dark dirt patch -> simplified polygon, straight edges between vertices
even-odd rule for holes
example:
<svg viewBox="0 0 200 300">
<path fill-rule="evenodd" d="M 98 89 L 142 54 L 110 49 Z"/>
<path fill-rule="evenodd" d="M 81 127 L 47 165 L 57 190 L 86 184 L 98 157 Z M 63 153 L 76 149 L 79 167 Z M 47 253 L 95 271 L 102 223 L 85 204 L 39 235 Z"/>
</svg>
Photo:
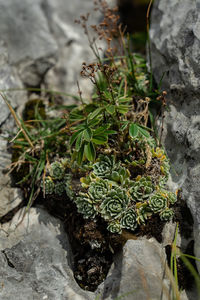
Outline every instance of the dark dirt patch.
<svg viewBox="0 0 200 300">
<path fill-rule="evenodd" d="M 193 233 L 193 218 L 191 213 L 187 205 L 186 200 L 185 202 L 182 198 L 181 190 L 179 190 L 177 197 L 177 201 L 173 207 L 175 212 L 174 222 L 179 222 L 179 228 L 181 236 L 185 237 L 187 239 L 191 237 Z"/>
</svg>

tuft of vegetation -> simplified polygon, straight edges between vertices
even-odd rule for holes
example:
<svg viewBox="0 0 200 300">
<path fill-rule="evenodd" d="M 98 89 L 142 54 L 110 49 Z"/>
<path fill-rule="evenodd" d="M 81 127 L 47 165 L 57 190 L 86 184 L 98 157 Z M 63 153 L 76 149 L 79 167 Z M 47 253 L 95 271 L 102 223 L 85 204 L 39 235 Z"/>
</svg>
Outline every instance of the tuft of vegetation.
<svg viewBox="0 0 200 300">
<path fill-rule="evenodd" d="M 94 91 L 89 102 L 83 99 L 79 89 L 80 104 L 73 107 L 65 107 L 65 111 L 60 113 L 60 117 L 52 117 L 46 107 L 35 100 L 34 113 L 26 113 L 26 120 L 19 119 L 13 110 L 13 115 L 19 127 L 19 131 L 13 140 L 13 149 L 18 149 L 18 158 L 13 164 L 13 168 L 18 169 L 24 164 L 28 166 L 25 176 L 18 183 L 24 185 L 30 196 L 28 206 L 29 207 L 42 189 L 43 196 L 54 194 L 68 198 L 76 204 L 77 210 L 84 218 L 96 220 L 100 218 L 106 221 L 108 232 L 121 234 L 123 229 L 134 231 L 144 225 L 157 214 L 161 221 L 169 221 L 173 216 L 173 205 L 176 201 L 176 195 L 167 190 L 166 184 L 168 179 L 170 166 L 169 161 L 157 135 L 153 111 L 158 107 L 160 112 L 165 104 L 166 91 L 161 93 L 153 87 L 151 76 L 148 72 L 144 58 L 138 54 L 132 53 L 129 36 L 125 36 L 125 31 L 119 21 L 116 8 L 109 8 L 105 1 L 96 1 L 96 8 L 102 12 L 104 18 L 100 24 L 91 26 L 97 37 L 91 39 L 87 23 L 89 15 L 83 16 L 76 22 L 81 24 L 88 38 L 91 49 L 96 57 L 96 61 L 88 64 L 83 62 L 81 75 L 91 81 L 94 85 Z M 103 58 L 96 43 L 97 39 L 104 40 L 107 44 L 106 56 Z M 9 102 L 5 100 L 10 108 Z"/>
</svg>

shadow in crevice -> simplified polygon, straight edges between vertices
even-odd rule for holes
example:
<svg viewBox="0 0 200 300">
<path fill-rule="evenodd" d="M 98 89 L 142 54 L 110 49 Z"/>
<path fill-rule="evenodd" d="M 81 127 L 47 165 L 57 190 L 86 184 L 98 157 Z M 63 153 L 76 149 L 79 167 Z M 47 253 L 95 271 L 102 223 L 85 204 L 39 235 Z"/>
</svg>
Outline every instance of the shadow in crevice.
<svg viewBox="0 0 200 300">
<path fill-rule="evenodd" d="M 123 250 L 120 251 L 120 252 L 115 255 L 113 261 L 114 259 L 113 264 L 108 275 L 103 284 L 103 292 L 102 297 L 101 299 L 103 300 L 110 296 L 113 300 L 117 298 L 117 296 L 119 296 L 120 285 L 122 274 L 123 256 Z"/>
</svg>

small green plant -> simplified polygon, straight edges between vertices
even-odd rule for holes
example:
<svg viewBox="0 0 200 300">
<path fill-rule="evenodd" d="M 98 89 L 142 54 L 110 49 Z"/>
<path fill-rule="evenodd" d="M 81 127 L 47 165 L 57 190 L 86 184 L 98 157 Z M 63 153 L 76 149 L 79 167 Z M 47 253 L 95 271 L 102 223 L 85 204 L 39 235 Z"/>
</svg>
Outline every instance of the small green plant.
<svg viewBox="0 0 200 300">
<path fill-rule="evenodd" d="M 12 112 L 20 129 L 14 141 L 14 146 L 19 148 L 20 154 L 13 167 L 17 168 L 22 162 L 28 165 L 28 172 L 20 182 L 25 182 L 29 187 L 30 194 L 29 207 L 42 187 L 43 196 L 55 194 L 68 198 L 76 204 L 77 210 L 85 219 L 95 219 L 102 218 L 107 224 L 107 229 L 113 233 L 121 233 L 123 229 L 135 230 L 148 223 L 149 219 L 158 215 L 162 221 L 169 221 L 173 216 L 173 205 L 176 201 L 176 195 L 166 190 L 166 184 L 169 174 L 169 161 L 164 150 L 161 146 L 155 131 L 155 123 L 151 109 L 152 104 L 161 105 L 165 102 L 165 92 L 161 94 L 154 88 L 147 70 L 145 61 L 140 55 L 131 53 L 130 38 L 125 36 L 123 28 L 118 22 L 117 10 L 109 8 L 105 1 L 99 1 L 100 9 L 104 16 L 104 20 L 97 26 L 91 26 L 97 35 L 97 39 L 104 39 L 107 44 L 106 58 L 102 59 L 95 41 L 90 37 L 87 22 L 89 15 L 81 17 L 80 21 L 88 37 L 90 46 L 96 57 L 96 61 L 88 64 L 83 63 L 81 74 L 94 84 L 94 90 L 90 102 L 85 103 L 79 90 L 80 105 L 76 105 L 66 113 L 59 118 L 42 117 L 36 104 L 34 114 L 34 120 L 21 120 Z M 78 178 L 79 184 L 73 184 Z"/>
</svg>

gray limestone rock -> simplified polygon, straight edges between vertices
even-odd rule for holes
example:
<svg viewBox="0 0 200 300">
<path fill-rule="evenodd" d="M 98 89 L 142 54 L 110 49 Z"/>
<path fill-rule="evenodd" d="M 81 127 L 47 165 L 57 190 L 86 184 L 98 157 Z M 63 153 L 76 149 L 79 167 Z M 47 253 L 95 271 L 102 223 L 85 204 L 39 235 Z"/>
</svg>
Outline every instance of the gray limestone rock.
<svg viewBox="0 0 200 300">
<path fill-rule="evenodd" d="M 41 208 L 31 208 L 22 221 L 24 210 L 20 210 L 14 217 L 12 221 L 3 225 L 0 231 L 0 281 L 3 287 L 0 291 L 0 299 L 13 299 L 13 297 L 17 300 L 29 299 L 27 295 L 32 299 L 69 300 L 109 300 L 124 296 L 122 299 L 130 300 L 145 299 L 149 297 L 153 300 L 162 299 L 168 299 L 169 293 L 169 281 L 167 275 L 165 278 L 166 268 L 166 256 L 163 247 L 154 239 L 146 240 L 145 238 L 137 240 L 129 240 L 125 245 L 122 252 L 117 255 L 105 281 L 99 287 L 95 293 L 83 291 L 77 284 L 74 279 L 72 270 L 73 266 L 73 259 L 68 239 L 61 222 L 51 216 Z"/>
<path fill-rule="evenodd" d="M 183 197 L 187 202 L 191 210 L 194 220 L 195 255 L 200 258 L 200 159 L 200 145 L 199 141 L 200 135 L 200 73 L 200 58 L 199 54 L 200 44 L 200 1 L 176 0 L 156 0 L 153 9 L 151 16 L 151 28 L 150 32 L 152 55 L 152 60 L 153 72 L 158 83 L 165 72 L 162 88 L 168 90 L 169 106 L 170 110 L 166 112 L 163 141 L 173 166 L 172 175 L 173 185 L 182 189 Z"/>
<path fill-rule="evenodd" d="M 93 11 L 94 6 L 93 1 L 89 0 L 79 1 L 81 0 L 73 0 L 73 6 L 70 0 L 46 0 L 44 2 L 43 9 L 47 17 L 52 35 L 53 35 L 58 45 L 59 51 L 58 56 L 58 60 L 54 68 L 50 70 L 45 78 L 45 82 L 50 89 L 54 89 L 59 91 L 63 91 L 69 94 L 73 94 L 77 95 L 78 90 L 77 85 L 77 79 L 83 94 L 83 98 L 89 97 L 93 87 L 89 79 L 81 78 L 80 73 L 83 62 L 92 63 L 95 58 L 89 46 L 87 37 L 84 33 L 84 29 L 79 25 L 75 24 L 75 19 L 79 19 L 81 15 L 85 15 L 89 12 L 91 12 L 89 19 L 89 24 L 97 24 L 100 18 L 100 14 Z M 99 47 L 104 48 L 102 41 Z M 93 36 L 91 32 L 91 40 Z M 103 55 L 103 52 L 99 52 Z"/>
<path fill-rule="evenodd" d="M 19 91 L 7 91 L 5 90 L 14 89 L 18 89 L 23 88 L 22 82 L 21 81 L 14 67 L 11 66 L 9 62 L 8 53 L 5 43 L 1 40 L 0 41 L 0 75 L 1 73 L 0 80 L 0 91 L 2 91 L 4 95 L 6 95 L 12 106 L 14 108 L 19 105 L 25 103 L 26 99 L 26 93 L 23 91 L 17 90 Z M 0 126 L 3 124 L 8 117 L 10 112 L 2 97 L 0 96 Z"/>
<path fill-rule="evenodd" d="M 66 299 L 71 300 L 90 300 L 94 299 L 94 294 L 89 292 L 84 292 L 75 281 L 72 270 L 73 261 L 70 247 L 67 236 L 60 221 L 51 216 L 42 209 L 31 208 L 22 221 L 23 211 L 18 212 L 10 224 L 4 224 L 0 232 L 0 280 L 1 284 L 0 295 L 0 299 L 10 300 L 13 299 L 20 300 L 35 299 L 62 300 Z"/>
<path fill-rule="evenodd" d="M 13 117 L 11 116 L 8 108 L 1 95 L 0 96 L 0 217 L 5 215 L 20 204 L 22 200 L 22 194 L 20 190 L 16 188 L 11 188 L 11 180 L 10 176 L 6 173 L 6 169 L 10 167 L 11 163 L 11 155 L 8 151 L 8 141 L 10 134 L 14 132 L 14 128 L 15 126 Z M 18 76 L 14 67 L 10 66 L 8 62 L 8 55 L 7 50 L 4 43 L 0 40 L 0 90 L 6 90 L 2 92 L 6 97 L 11 104 L 13 108 L 17 108 L 19 106 L 24 104 L 27 99 L 26 92 L 24 91 L 8 91 L 8 89 L 24 88 Z"/>
<path fill-rule="evenodd" d="M 47 70 L 54 65 L 57 52 L 57 45 L 49 30 L 48 23 L 41 7 L 42 3 L 42 0 L 34 0 L 36 1 L 28 0 L 24 1 L 18 0 L 8 0 L 6 1 L 0 0 L 0 34 L 1 38 L 6 44 L 8 48 L 9 60 L 9 64 L 16 66 L 18 72 L 23 82 L 30 86 L 37 86 L 40 82 Z"/>
<path fill-rule="evenodd" d="M 166 258 L 165 253 L 161 245 L 154 239 L 147 240 L 145 239 L 140 239 L 138 240 L 128 240 L 123 248 L 123 252 L 116 257 L 112 266 L 104 283 L 100 284 L 98 291 L 102 298 L 110 300 L 119 297 L 123 299 L 130 300 L 153 299 L 151 300 L 164 299 L 168 299 L 169 293 L 169 283 L 165 276 Z"/>
</svg>

